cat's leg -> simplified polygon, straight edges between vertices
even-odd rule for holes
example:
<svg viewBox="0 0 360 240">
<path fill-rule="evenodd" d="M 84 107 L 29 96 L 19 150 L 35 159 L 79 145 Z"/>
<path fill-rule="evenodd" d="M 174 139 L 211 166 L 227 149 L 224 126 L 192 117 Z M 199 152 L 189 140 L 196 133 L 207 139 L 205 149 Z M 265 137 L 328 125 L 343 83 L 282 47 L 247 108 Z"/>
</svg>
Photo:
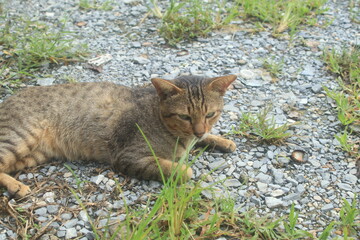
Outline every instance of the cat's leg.
<svg viewBox="0 0 360 240">
<path fill-rule="evenodd" d="M 26 185 L 18 181 L 12 177 L 5 173 L 0 173 L 0 185 L 6 188 L 7 190 L 10 194 L 19 198 L 23 197 L 27 195 L 31 192 L 30 188 Z"/>
<path fill-rule="evenodd" d="M 8 192 L 12 195 L 19 198 L 23 197 L 27 195 L 31 192 L 30 188 L 26 185 L 18 181 L 12 177 L 10 176 L 5 172 L 0 172 L 0 185 L 1 185 L 7 188 Z M 9 172 L 18 171 L 22 170 L 26 168 L 33 167 L 45 162 L 49 159 L 48 158 L 45 153 L 42 152 L 38 150 L 35 150 L 28 155 L 20 159 L 15 162 L 14 163 L 11 169 L 13 171 L 7 171 Z M 2 165 L 0 162 L 0 167 L 2 167 Z"/>
<path fill-rule="evenodd" d="M 236 145 L 233 141 L 223 138 L 223 137 L 210 134 L 203 140 L 197 143 L 198 146 L 209 146 L 209 148 L 213 148 L 223 152 L 231 152 L 235 151 L 236 147 Z"/>
<path fill-rule="evenodd" d="M 30 188 L 24 184 L 16 180 L 12 177 L 7 174 L 9 173 L 19 171 L 25 168 L 37 165 L 45 161 L 46 155 L 37 150 L 41 132 L 35 129 L 31 130 L 11 127 L 3 125 L 0 129 L 0 185 L 6 187 L 9 192 L 17 197 L 22 197 L 26 195 L 30 192 Z"/>
<path fill-rule="evenodd" d="M 140 179 L 162 181 L 161 173 L 160 172 L 159 167 L 154 157 L 150 156 L 146 157 L 140 159 L 135 162 L 131 162 L 129 161 L 125 162 L 121 161 L 114 165 L 115 169 L 129 176 L 135 177 Z M 178 165 L 178 163 L 162 158 L 158 158 L 158 161 L 163 173 L 165 179 L 168 179 L 172 174 L 174 170 Z M 185 166 L 187 165 L 182 165 L 178 172 L 182 174 L 181 179 L 182 182 L 188 181 L 192 177 L 193 173 L 192 168 Z"/>
</svg>

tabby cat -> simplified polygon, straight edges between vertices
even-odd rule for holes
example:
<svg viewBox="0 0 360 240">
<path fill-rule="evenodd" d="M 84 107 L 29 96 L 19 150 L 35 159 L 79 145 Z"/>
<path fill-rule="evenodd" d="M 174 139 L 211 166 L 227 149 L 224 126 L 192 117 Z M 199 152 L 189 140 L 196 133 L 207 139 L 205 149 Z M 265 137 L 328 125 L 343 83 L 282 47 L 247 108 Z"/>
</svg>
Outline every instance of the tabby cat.
<svg viewBox="0 0 360 240">
<path fill-rule="evenodd" d="M 178 140 L 176 157 L 180 157 L 193 139 L 197 139 L 206 145 L 210 145 L 224 152 L 233 152 L 236 147 L 234 142 L 221 137 L 209 134 L 212 127 L 218 120 L 223 106 L 223 96 L 228 86 L 237 78 L 233 75 L 210 78 L 196 76 L 183 76 L 171 81 L 158 78 L 153 78 L 148 86 L 131 88 L 107 82 L 95 83 L 78 83 L 50 86 L 30 87 L 6 99 L 0 106 L 0 185 L 6 187 L 9 192 L 17 197 L 23 197 L 30 193 L 30 188 L 7 174 L 41 164 L 52 158 L 63 158 L 71 160 L 82 160 L 104 162 L 111 164 L 114 170 L 140 179 L 161 180 L 160 171 L 153 157 L 136 124 L 140 127 L 150 142 L 156 154 L 165 177 L 170 177 L 172 168 L 178 163 L 172 161 L 174 153 L 174 148 Z M 192 177 L 192 170 L 184 165 L 180 167 L 185 171 L 182 177 L 185 181 Z"/>
</svg>

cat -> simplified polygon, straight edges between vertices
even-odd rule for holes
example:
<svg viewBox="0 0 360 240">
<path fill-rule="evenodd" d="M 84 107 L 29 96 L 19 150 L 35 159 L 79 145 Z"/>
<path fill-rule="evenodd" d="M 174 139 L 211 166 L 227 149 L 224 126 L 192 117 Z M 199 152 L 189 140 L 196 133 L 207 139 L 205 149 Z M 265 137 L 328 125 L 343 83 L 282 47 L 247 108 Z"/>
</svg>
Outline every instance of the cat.
<svg viewBox="0 0 360 240">
<path fill-rule="evenodd" d="M 209 133 L 212 127 L 219 119 L 223 106 L 223 96 L 229 85 L 236 79 L 236 75 L 229 75 L 212 78 L 197 76 L 182 76 L 172 80 L 153 78 L 148 86 L 131 88 L 107 82 L 91 83 L 75 83 L 46 86 L 29 87 L 10 97 L 0 104 L 0 185 L 6 188 L 10 194 L 16 197 L 24 197 L 31 192 L 29 187 L 13 178 L 9 174 L 15 172 L 47 162 L 50 158 L 103 162 L 111 164 L 115 171 L 140 179 L 161 181 L 161 175 L 157 164 L 139 129 L 143 131 L 155 152 L 165 177 L 169 177 L 173 168 L 178 164 L 173 161 L 174 149 L 177 144 L 176 157 L 180 158 L 193 139 L 199 140 L 201 144 L 211 146 L 225 152 L 231 152 L 235 150 L 236 146 L 234 142 Z M 191 169 L 184 165 L 179 167 L 184 170 L 181 178 L 185 181 L 191 178 L 193 173 Z"/>
</svg>

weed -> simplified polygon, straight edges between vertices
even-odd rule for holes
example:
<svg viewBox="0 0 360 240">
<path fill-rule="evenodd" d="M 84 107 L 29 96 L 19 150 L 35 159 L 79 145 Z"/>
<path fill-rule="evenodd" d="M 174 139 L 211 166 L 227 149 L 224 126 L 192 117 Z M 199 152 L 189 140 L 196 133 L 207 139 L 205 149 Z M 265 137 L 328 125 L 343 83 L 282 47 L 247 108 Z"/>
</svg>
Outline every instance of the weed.
<svg viewBox="0 0 360 240">
<path fill-rule="evenodd" d="M 323 59 L 327 64 L 329 70 L 339 76 L 345 84 L 351 84 L 356 85 L 359 89 L 360 82 L 359 77 L 360 79 L 360 48 L 356 47 L 350 47 L 349 51 L 345 46 L 340 53 L 336 52 L 335 49 L 326 49 L 323 54 Z M 344 86 L 346 85 L 341 85 Z"/>
<path fill-rule="evenodd" d="M 344 47 L 341 52 L 337 52 L 333 49 L 324 51 L 323 56 L 324 61 L 327 63 L 328 68 L 332 73 L 336 74 L 338 83 L 341 89 L 335 90 L 331 90 L 324 86 L 326 94 L 336 102 L 337 108 L 337 115 L 340 122 L 346 127 L 343 133 L 335 136 L 335 137 L 340 143 L 343 150 L 346 151 L 360 162 L 360 155 L 359 150 L 360 140 L 357 138 L 352 139 L 351 133 L 358 133 L 360 128 L 360 49 L 356 47 L 353 47 L 348 50 Z"/>
<path fill-rule="evenodd" d="M 283 66 L 284 66 L 284 59 L 283 59 L 280 61 L 275 61 L 273 57 L 272 59 L 266 59 L 263 61 L 263 65 L 264 69 L 266 69 L 270 74 L 273 78 L 277 78 L 281 74 Z"/>
<path fill-rule="evenodd" d="M 66 76 L 63 77 L 67 83 L 77 83 L 78 82 L 76 78 L 75 77 L 66 75 Z"/>
<path fill-rule="evenodd" d="M 350 134 L 349 134 L 347 129 L 345 129 L 342 134 L 335 135 L 335 137 L 339 142 L 341 146 L 342 149 L 347 152 L 351 153 L 356 154 L 357 147 L 355 143 L 349 138 L 351 138 Z"/>
<path fill-rule="evenodd" d="M 339 229 L 341 233 L 342 237 L 341 239 L 358 239 L 360 230 L 360 211 L 358 207 L 357 196 L 356 194 L 350 204 L 346 199 L 343 199 L 343 205 L 340 210 L 340 221 L 332 221 L 325 229 L 319 237 L 319 240 L 326 240 L 335 229 Z"/>
<path fill-rule="evenodd" d="M 270 111 L 269 106 L 264 109 L 256 114 L 247 113 L 243 113 L 239 121 L 240 121 L 238 128 L 233 128 L 231 134 L 238 134 L 249 138 L 268 143 L 277 144 L 284 142 L 287 138 L 291 136 L 292 133 L 286 132 L 290 126 L 289 124 L 285 124 L 278 126 L 275 121 L 274 117 L 268 119 L 268 115 Z"/>
<path fill-rule="evenodd" d="M 284 219 L 283 224 L 286 232 L 290 237 L 291 235 L 291 239 L 297 239 L 305 237 L 312 237 L 312 235 L 308 232 L 300 229 L 296 229 L 296 226 L 298 218 L 298 214 L 295 210 L 294 204 L 292 204 L 288 218 L 288 221 L 285 221 Z"/>
<path fill-rule="evenodd" d="M 222 0 L 218 0 L 205 2 L 200 0 L 183 0 L 179 1 L 171 0 L 168 8 L 162 13 L 157 1 L 155 0 L 151 0 L 152 6 L 150 8 L 151 12 L 156 16 L 162 19 L 162 24 L 159 30 L 161 35 L 170 45 L 174 45 L 179 42 L 185 40 L 190 40 L 199 37 L 206 37 L 210 31 L 221 28 L 223 26 L 229 24 L 231 20 L 235 18 L 237 14 L 237 10 L 234 8 L 226 8 L 226 1 Z"/>
<path fill-rule="evenodd" d="M 326 10 L 321 10 L 321 6 L 327 1 L 325 0 L 280 0 L 282 1 L 274 0 L 237 0 L 236 2 L 242 7 L 245 17 L 253 17 L 263 22 L 269 23 L 272 27 L 274 34 L 279 34 L 289 29 L 292 36 L 297 30 L 300 24 L 309 24 L 314 25 L 316 21 L 315 16 L 325 11 Z"/>
<path fill-rule="evenodd" d="M 356 23 L 360 23 L 360 1 L 358 0 L 350 0 L 349 5 L 350 13 L 350 17 L 352 21 Z"/>
<path fill-rule="evenodd" d="M 71 37 L 71 33 L 64 30 L 64 25 L 58 30 L 53 30 L 46 24 L 41 22 L 28 20 L 18 17 L 11 19 L 8 17 L 2 17 L 2 22 L 3 28 L 0 37 L 0 43 L 3 47 L 2 51 L 4 54 L 0 59 L 0 70 L 3 81 L 24 79 L 28 76 L 33 76 L 33 72 L 41 67 L 51 63 L 59 64 L 60 63 L 67 63 L 80 60 L 85 53 L 86 45 L 75 46 Z"/>
<path fill-rule="evenodd" d="M 85 10 L 93 9 L 100 10 L 109 11 L 113 9 L 113 7 L 112 5 L 114 2 L 110 0 L 105 1 L 101 3 L 96 0 L 80 0 L 79 3 L 79 8 Z"/>
<path fill-rule="evenodd" d="M 327 95 L 335 101 L 337 105 L 337 109 L 338 111 L 337 115 L 339 120 L 342 124 L 342 125 L 346 126 L 353 123 L 359 125 L 360 125 L 360 113 L 358 110 L 360 106 L 360 101 L 356 98 L 350 95 L 349 95 L 343 91 L 330 90 L 326 87 L 325 86 L 323 87 Z"/>
<path fill-rule="evenodd" d="M 345 199 L 343 199 L 343 205 L 340 211 L 340 218 L 341 222 L 339 222 L 339 226 L 342 230 L 345 239 L 347 239 L 347 237 L 354 236 L 359 232 L 360 228 L 360 223 L 359 219 L 360 211 L 357 207 L 356 204 L 357 204 L 356 199 L 356 195 L 351 203 L 351 204 Z"/>
</svg>

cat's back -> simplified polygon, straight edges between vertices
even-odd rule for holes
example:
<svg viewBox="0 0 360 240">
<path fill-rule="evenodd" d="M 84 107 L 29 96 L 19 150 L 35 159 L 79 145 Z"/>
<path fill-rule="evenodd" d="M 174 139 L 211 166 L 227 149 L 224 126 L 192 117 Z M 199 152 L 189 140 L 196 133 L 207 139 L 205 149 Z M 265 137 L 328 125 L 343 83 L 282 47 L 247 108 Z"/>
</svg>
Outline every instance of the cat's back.
<svg viewBox="0 0 360 240">
<path fill-rule="evenodd" d="M 60 113 L 65 112 L 69 114 L 70 112 L 75 111 L 77 115 L 84 111 L 106 109 L 116 102 L 120 100 L 126 105 L 127 100 L 131 95 L 132 90 L 127 87 L 108 82 L 102 82 L 96 83 L 93 82 L 89 83 L 75 83 L 46 86 L 29 87 L 20 91 L 14 95 L 9 97 L 0 104 L 0 113 L 16 114 L 27 113 L 32 113 L 41 116 L 49 114 Z"/>
</svg>

